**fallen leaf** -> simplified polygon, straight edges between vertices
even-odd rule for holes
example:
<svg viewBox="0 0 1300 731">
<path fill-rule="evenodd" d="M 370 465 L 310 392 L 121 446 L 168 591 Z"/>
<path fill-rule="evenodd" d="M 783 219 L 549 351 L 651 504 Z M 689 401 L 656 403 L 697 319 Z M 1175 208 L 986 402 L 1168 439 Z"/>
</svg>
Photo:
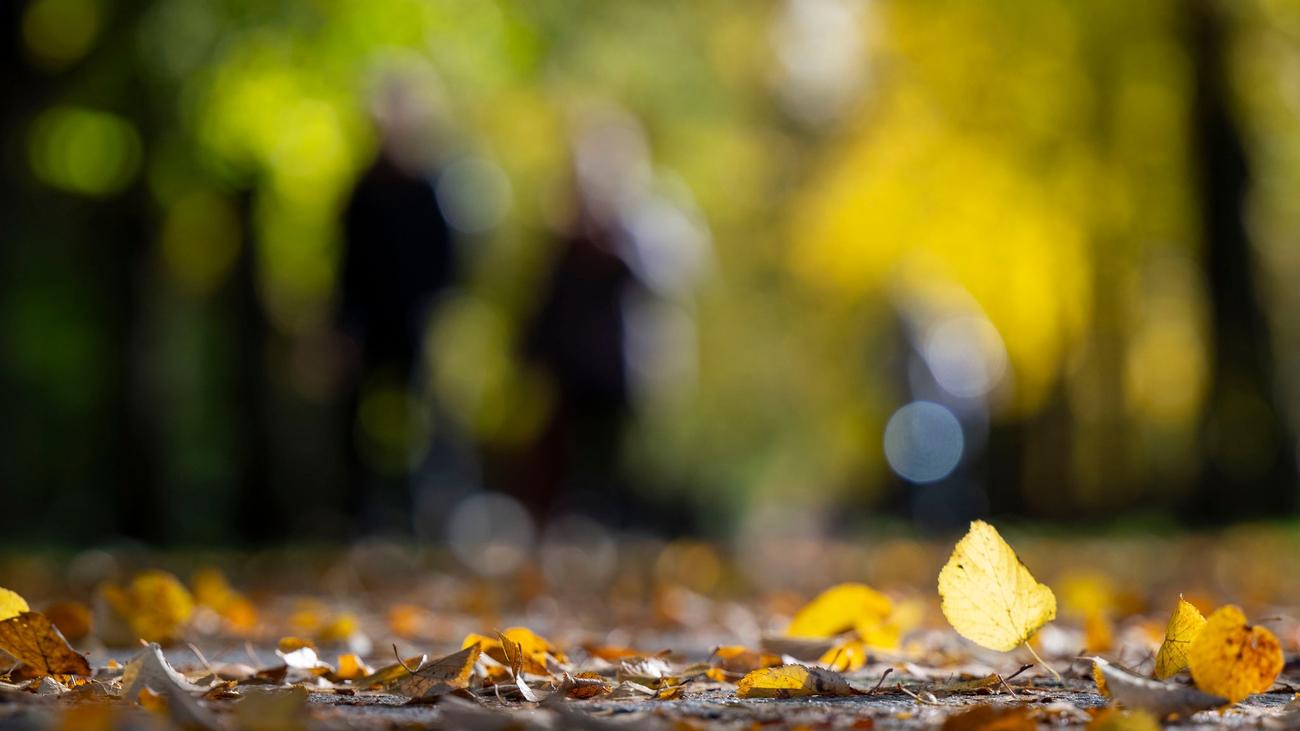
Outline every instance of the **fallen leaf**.
<svg viewBox="0 0 1300 731">
<path fill-rule="evenodd" d="M 374 671 L 364 663 L 358 655 L 350 653 L 339 655 L 335 677 L 341 680 L 356 680 L 371 675 Z"/>
<path fill-rule="evenodd" d="M 1103 653 L 1111 650 L 1114 643 L 1113 629 L 1110 621 L 1103 612 L 1090 612 L 1085 615 L 1083 624 L 1084 630 L 1084 652 L 1089 653 Z"/>
<path fill-rule="evenodd" d="M 330 665 L 320 660 L 316 650 L 310 646 L 304 646 L 289 652 L 277 649 L 276 653 L 288 668 L 308 671 L 314 674 L 320 674 L 334 671 Z"/>
<path fill-rule="evenodd" d="M 236 634 L 248 634 L 256 628 L 258 617 L 256 609 L 250 601 L 241 593 L 233 588 L 222 571 L 215 567 L 201 569 L 191 576 L 190 582 L 195 601 L 200 605 L 210 608 L 222 618 L 228 630 Z"/>
<path fill-rule="evenodd" d="M 893 610 L 893 604 L 889 597 L 863 584 L 857 583 L 844 583 L 825 590 L 796 613 L 786 631 L 787 636 L 811 638 L 828 638 L 856 628 L 860 624 L 872 625 L 880 623 Z"/>
<path fill-rule="evenodd" d="M 0 622 L 0 647 L 20 661 L 31 671 L 38 675 L 65 674 L 87 676 L 91 675 L 91 670 L 86 658 L 75 651 L 59 631 L 46 616 L 38 612 L 25 611 Z"/>
<path fill-rule="evenodd" d="M 685 686 L 683 685 L 674 685 L 661 688 L 654 697 L 655 700 L 676 700 L 680 698 Z"/>
<path fill-rule="evenodd" d="M 504 636 L 519 645 L 523 654 L 523 671 L 542 675 L 550 673 L 547 660 L 548 654 L 561 663 L 567 662 L 567 657 L 556 647 L 547 640 L 524 627 L 511 627 L 501 632 L 499 636 Z M 500 639 L 472 633 L 463 640 L 462 649 L 476 644 L 481 648 L 482 652 L 503 665 L 508 665 Z"/>
<path fill-rule="evenodd" d="M 466 687 L 481 652 L 479 645 L 474 644 L 452 654 L 431 662 L 397 679 L 392 686 L 392 691 L 413 699 L 427 698 Z"/>
<path fill-rule="evenodd" d="M 295 731 L 306 728 L 305 717 L 305 710 L 310 694 L 308 688 L 301 686 L 296 686 L 286 689 L 262 690 L 250 693 L 235 705 L 235 716 L 238 720 L 241 731 Z"/>
<path fill-rule="evenodd" d="M 784 698 L 810 696 L 846 696 L 856 694 L 841 675 L 832 671 L 795 664 L 759 669 L 750 673 L 739 681 L 736 693 L 739 698 Z"/>
<path fill-rule="evenodd" d="M 195 699 L 192 694 L 205 692 L 207 688 L 191 683 L 168 663 L 158 643 L 150 643 L 126 664 L 121 681 L 121 695 L 127 699 L 138 700 L 142 692 L 147 690 L 162 697 L 166 702 L 166 710 L 177 725 L 184 728 L 214 729 L 219 727 L 214 716 Z"/>
<path fill-rule="evenodd" d="M 982 521 L 973 521 L 968 533 L 958 542 L 947 563 L 940 572 L 938 582 L 942 611 L 955 630 L 964 637 L 988 649 L 1009 651 L 1024 643 L 1037 630 L 1056 616 L 1055 598 L 1050 588 L 1036 581 L 1008 544 L 1002 538 L 994 527 Z"/>
<path fill-rule="evenodd" d="M 42 611 L 67 639 L 74 642 L 84 638 L 90 634 L 92 627 L 91 611 L 84 603 L 73 601 L 52 603 Z"/>
<path fill-rule="evenodd" d="M 319 631 L 316 638 L 322 643 L 341 643 L 346 642 L 358 632 L 358 621 L 355 614 L 345 612 L 332 617 Z"/>
<path fill-rule="evenodd" d="M 168 643 L 179 639 L 183 629 L 193 613 L 194 601 L 188 590 L 173 574 L 159 570 L 150 570 L 137 575 L 125 589 L 109 583 L 103 586 L 101 592 L 107 604 L 127 625 L 135 637 L 150 642 Z"/>
<path fill-rule="evenodd" d="M 574 676 L 566 677 L 562 685 L 565 695 L 572 699 L 585 699 L 605 695 L 611 692 L 613 688 L 607 679 L 593 672 L 584 672 Z"/>
<path fill-rule="evenodd" d="M 23 597 L 11 590 L 0 587 L 0 620 L 8 619 L 30 610 L 29 606 Z"/>
<path fill-rule="evenodd" d="M 719 646 L 714 649 L 710 657 L 710 664 L 728 672 L 746 674 L 757 669 L 782 665 L 782 661 L 779 655 L 771 653 L 754 651 L 742 646 Z"/>
<path fill-rule="evenodd" d="M 1160 723 L 1151 713 L 1141 710 L 1123 710 L 1110 708 L 1104 710 L 1086 725 L 1087 731 L 1160 731 L 1161 727 Z"/>
<path fill-rule="evenodd" d="M 1282 649 L 1276 637 L 1266 628 L 1249 625 L 1239 607 L 1228 605 L 1214 611 L 1193 640 L 1187 652 L 1189 667 L 1197 687 L 1207 692 L 1223 696 L 1235 704 L 1252 694 L 1268 691 L 1284 666 Z"/>
<path fill-rule="evenodd" d="M 1019 706 L 1000 706 L 989 704 L 981 704 L 961 713 L 948 717 L 942 725 L 943 731 L 1037 731 L 1038 724 L 1031 718 L 1029 709 Z"/>
<path fill-rule="evenodd" d="M 1129 708 L 1146 710 L 1162 718 L 1174 714 L 1185 716 L 1198 711 L 1219 707 L 1229 703 L 1225 698 L 1208 694 L 1197 689 L 1142 677 L 1121 668 L 1101 658 L 1093 657 L 1092 661 L 1096 669 L 1105 680 L 1105 688 L 1110 698 Z"/>
<path fill-rule="evenodd" d="M 1160 647 L 1156 658 L 1154 676 L 1162 681 L 1188 668 L 1188 651 L 1192 642 L 1207 622 L 1199 610 L 1180 596 L 1177 605 L 1168 622 L 1165 637 Z"/>
<path fill-rule="evenodd" d="M 855 671 L 864 667 L 868 659 L 868 653 L 865 643 L 856 639 L 844 640 L 825 652 L 818 663 L 836 671 Z"/>
<path fill-rule="evenodd" d="M 523 652 L 519 643 L 500 633 L 499 640 L 510 670 L 510 675 L 520 693 L 526 701 L 537 703 L 541 700 L 527 684 L 524 675 L 523 667 L 524 663 Z"/>
</svg>

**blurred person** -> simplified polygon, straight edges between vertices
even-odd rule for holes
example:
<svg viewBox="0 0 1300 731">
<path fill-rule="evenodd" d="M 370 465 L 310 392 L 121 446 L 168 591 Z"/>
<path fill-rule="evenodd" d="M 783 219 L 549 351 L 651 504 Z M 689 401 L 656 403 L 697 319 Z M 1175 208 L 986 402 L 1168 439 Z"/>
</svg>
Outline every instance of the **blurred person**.
<svg viewBox="0 0 1300 731">
<path fill-rule="evenodd" d="M 642 402 L 655 397 L 656 382 L 683 370 L 676 365 L 694 360 L 693 344 L 671 334 L 675 314 L 684 311 L 671 301 L 689 288 L 698 265 L 704 240 L 700 227 L 673 204 L 651 193 L 652 165 L 643 132 L 636 119 L 616 108 L 591 109 L 579 122 L 573 145 L 574 213 L 556 238 L 557 254 L 544 278 L 537 308 L 524 330 L 524 359 L 547 376 L 554 396 L 548 420 L 523 456 L 524 469 L 515 486 L 523 500 L 543 522 L 566 512 L 584 513 L 621 527 L 668 523 L 624 469 L 624 443 Z"/>
<path fill-rule="evenodd" d="M 345 435 L 348 470 L 347 511 L 360 533 L 410 532 L 412 511 L 411 480 L 430 444 L 428 419 L 432 418 L 424 393 L 423 345 L 426 323 L 439 298 L 456 279 L 457 255 L 448 221 L 435 192 L 438 172 L 435 116 L 428 99 L 411 79 L 394 76 L 381 81 L 373 110 L 381 145 L 376 159 L 355 186 L 345 212 L 345 251 L 343 260 L 338 325 L 351 353 L 351 377 L 347 385 Z"/>
</svg>

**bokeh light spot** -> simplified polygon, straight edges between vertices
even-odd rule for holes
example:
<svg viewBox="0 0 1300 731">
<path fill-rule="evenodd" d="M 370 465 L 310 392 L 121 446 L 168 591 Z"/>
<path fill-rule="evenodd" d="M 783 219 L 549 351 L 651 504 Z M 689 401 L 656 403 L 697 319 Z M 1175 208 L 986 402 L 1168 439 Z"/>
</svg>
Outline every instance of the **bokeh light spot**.
<svg viewBox="0 0 1300 731">
<path fill-rule="evenodd" d="M 141 159 L 141 143 L 135 128 L 126 120 L 113 114 L 77 107 L 60 106 L 49 109 L 34 121 L 29 142 L 29 156 L 33 171 L 40 180 L 59 189 L 90 196 L 106 196 L 119 192 L 132 180 L 139 168 Z"/>
<path fill-rule="evenodd" d="M 22 21 L 22 32 L 24 41 L 32 57 L 41 64 L 56 68 L 65 66 L 81 58 L 90 50 L 98 33 L 100 25 L 100 14 L 96 0 L 37 0 L 28 6 Z"/>
<path fill-rule="evenodd" d="M 468 234 L 480 234 L 488 232 L 500 223 L 511 203 L 511 187 L 508 179 L 499 166 L 481 157 L 467 156 L 452 162 L 439 177 L 436 187 L 438 200 L 449 222 L 455 229 Z"/>
<path fill-rule="evenodd" d="M 950 410 L 933 402 L 917 401 L 905 405 L 892 415 L 886 427 L 884 438 L 884 452 L 890 467 L 901 477 L 914 483 L 925 483 L 937 481 L 947 476 L 955 469 L 963 453 L 964 441 L 961 425 Z"/>
<path fill-rule="evenodd" d="M 484 576 L 503 576 L 517 569 L 532 550 L 535 530 L 532 520 L 525 508 L 516 500 L 498 493 L 478 493 L 467 497 L 457 504 L 448 517 L 447 535 L 451 550 L 462 563 Z"/>
</svg>

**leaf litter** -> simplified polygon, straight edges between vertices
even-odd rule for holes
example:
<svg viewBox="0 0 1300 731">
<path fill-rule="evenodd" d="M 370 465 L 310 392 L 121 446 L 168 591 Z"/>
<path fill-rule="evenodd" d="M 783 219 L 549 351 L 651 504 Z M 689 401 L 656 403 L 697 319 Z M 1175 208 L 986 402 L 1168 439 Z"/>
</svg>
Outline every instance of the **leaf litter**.
<svg viewBox="0 0 1300 731">
<path fill-rule="evenodd" d="M 211 567 L 194 572 L 190 585 L 157 567 L 100 586 L 89 598 L 93 613 L 65 596 L 43 603 L 0 589 L 0 705 L 0 722 L 45 717 L 50 728 L 132 727 L 140 718 L 155 726 L 198 729 L 452 728 L 913 728 L 1010 729 L 1055 726 L 1137 730 L 1186 724 L 1291 727 L 1297 719 L 1295 654 L 1300 628 L 1280 603 L 1249 602 L 1251 614 L 1208 593 L 1193 571 L 1139 601 L 1124 598 L 1122 581 L 1085 564 L 1089 577 L 1067 577 L 1090 554 L 1079 551 L 1053 565 L 1042 551 L 1026 554 L 1049 581 L 1041 583 L 995 527 L 976 521 L 940 567 L 943 546 L 929 548 L 928 559 L 888 562 L 920 569 L 899 582 L 829 581 L 802 596 L 776 591 L 710 596 L 683 585 L 643 584 L 642 594 L 566 597 L 531 588 L 526 574 L 505 585 L 444 574 L 392 576 L 389 584 L 317 593 L 246 589 Z M 1062 618 L 1058 621 L 1054 577 L 1067 575 Z"/>
</svg>

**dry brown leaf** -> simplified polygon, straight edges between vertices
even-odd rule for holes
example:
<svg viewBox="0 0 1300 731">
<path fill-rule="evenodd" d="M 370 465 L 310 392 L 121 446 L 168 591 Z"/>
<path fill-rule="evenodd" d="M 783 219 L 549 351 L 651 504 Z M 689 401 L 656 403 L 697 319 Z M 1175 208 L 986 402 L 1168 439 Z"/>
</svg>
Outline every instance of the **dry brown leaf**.
<svg viewBox="0 0 1300 731">
<path fill-rule="evenodd" d="M 1038 726 L 1031 716 L 1029 709 L 1022 706 L 1001 706 L 990 704 L 982 704 L 946 719 L 942 727 L 943 731 L 1037 731 Z"/>
<path fill-rule="evenodd" d="M 846 696 L 856 694 L 841 675 L 832 671 L 800 665 L 793 664 L 778 667 L 759 669 L 748 674 L 738 682 L 737 696 L 741 698 L 784 698 L 810 696 Z"/>
<path fill-rule="evenodd" d="M 459 651 L 407 672 L 406 676 L 398 678 L 392 685 L 392 691 L 413 699 L 431 697 L 466 687 L 481 653 L 479 645 L 474 644 Z"/>
<path fill-rule="evenodd" d="M 69 674 L 87 676 L 91 675 L 91 669 L 85 657 L 76 652 L 49 619 L 41 613 L 28 611 L 0 622 L 0 647 L 20 661 L 31 671 L 39 675 Z"/>
</svg>

